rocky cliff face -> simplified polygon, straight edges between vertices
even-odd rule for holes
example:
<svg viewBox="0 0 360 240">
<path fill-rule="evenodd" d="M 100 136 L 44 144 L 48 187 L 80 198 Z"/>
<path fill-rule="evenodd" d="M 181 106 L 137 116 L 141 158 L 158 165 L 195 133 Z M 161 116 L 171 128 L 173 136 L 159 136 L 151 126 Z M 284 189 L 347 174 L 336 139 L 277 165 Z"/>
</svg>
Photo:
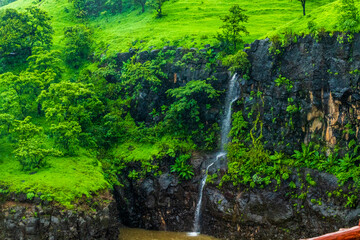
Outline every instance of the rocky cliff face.
<svg viewBox="0 0 360 240">
<path fill-rule="evenodd" d="M 274 55 L 269 53 L 270 42 L 266 40 L 256 41 L 246 51 L 252 64 L 250 80 L 243 83 L 242 96 L 244 100 L 243 110 L 246 116 L 256 100 L 250 98 L 252 91 L 259 91 L 263 92 L 264 106 L 260 109 L 263 113 L 264 131 L 264 141 L 268 142 L 267 149 L 291 151 L 303 142 L 307 143 L 311 141 L 324 142 L 331 148 L 337 145 L 343 145 L 351 139 L 359 138 L 360 100 L 359 84 L 360 52 L 360 36 L 356 34 L 353 40 L 344 38 L 340 44 L 341 34 L 315 40 L 309 36 L 299 38 L 297 42 L 281 50 L 280 54 Z M 280 75 L 288 79 L 289 83 L 275 84 Z M 290 104 L 301 109 L 291 114 L 287 109 Z M 289 84 L 293 87 L 288 90 Z M 289 103 L 290 97 L 293 102 Z"/>
<path fill-rule="evenodd" d="M 203 221 L 204 233 L 226 239 L 282 239 L 287 240 L 313 237 L 327 233 L 337 231 L 341 228 L 357 226 L 360 216 L 360 207 L 358 206 L 351 208 L 345 207 L 346 203 L 344 199 L 334 196 L 329 196 L 328 192 L 340 191 L 347 194 L 350 191 L 345 187 L 339 188 L 336 178 L 330 174 L 304 169 L 300 175 L 301 176 L 311 175 L 316 183 L 316 186 L 306 187 L 307 190 L 302 191 L 301 186 L 304 180 L 298 175 L 293 175 L 284 183 L 279 187 L 273 184 L 263 189 L 248 189 L 240 187 L 236 188 L 231 185 L 226 185 L 219 189 L 214 185 L 210 186 L 206 189 L 206 206 Z M 291 189 L 288 184 L 291 180 L 296 183 L 296 189 Z M 299 196 L 303 194 L 301 198 L 293 197 L 297 194 Z"/>
<path fill-rule="evenodd" d="M 234 187 L 231 183 L 218 188 L 219 181 L 207 185 L 204 191 L 201 225 L 202 233 L 215 236 L 221 239 L 277 239 L 290 240 L 310 237 L 332 232 L 345 227 L 356 226 L 359 220 L 360 212 L 360 207 L 345 207 L 347 201 L 340 197 L 331 196 L 327 193 L 337 191 L 345 194 L 351 191 L 346 187 L 339 187 L 337 180 L 333 175 L 312 170 L 304 169 L 299 176 L 295 174 L 280 186 L 273 183 L 263 189 L 250 189 L 246 187 Z M 156 178 L 150 178 L 132 183 L 128 183 L 126 189 L 118 189 L 117 198 L 121 211 L 120 217 L 125 225 L 133 227 L 139 227 L 147 229 L 189 232 L 193 230 L 194 215 L 198 198 L 200 180 L 200 172 L 191 182 L 181 182 L 176 176 L 166 173 Z M 312 187 L 306 186 L 304 191 L 301 185 L 305 182 L 304 176 L 310 173 L 317 185 Z M 291 180 L 296 183 L 296 189 L 290 188 L 288 184 Z M 202 159 L 205 163 L 212 156 Z M 300 198 L 293 197 L 297 194 L 300 195 L 305 192 Z M 197 168 L 204 170 L 205 164 Z"/>
<path fill-rule="evenodd" d="M 192 158 L 192 163 L 196 168 L 196 176 L 190 181 L 181 181 L 177 176 L 169 173 L 169 169 L 163 168 L 165 173 L 158 177 L 135 181 L 128 181 L 122 178 L 122 183 L 126 186 L 123 188 L 118 188 L 115 194 L 120 210 L 120 218 L 123 224 L 132 227 L 137 227 L 155 230 L 180 231 L 184 232 L 193 231 L 193 224 L 194 216 L 199 190 L 199 185 L 203 172 L 199 172 L 205 168 L 206 164 L 214 156 L 210 155 L 200 155 Z"/>
<path fill-rule="evenodd" d="M 9 240 L 18 240 L 22 239 L 31 240 L 49 239 L 56 240 L 67 240 L 71 239 L 75 240 L 106 239 L 118 239 L 119 229 L 120 226 L 116 204 L 109 192 L 96 199 L 90 203 L 79 206 L 73 210 L 66 210 L 56 206 L 51 205 L 38 199 L 32 201 L 26 200 L 26 197 L 21 194 L 12 196 L 6 201 L 0 203 L 0 239 Z"/>
<path fill-rule="evenodd" d="M 357 141 L 359 136 L 360 102 L 359 80 L 360 76 L 360 36 L 356 34 L 352 40 L 337 34 L 331 37 L 325 37 L 315 40 L 309 36 L 302 38 L 282 49 L 275 55 L 270 52 L 271 42 L 267 40 L 254 41 L 246 50 L 252 65 L 248 79 L 241 82 L 241 103 L 234 108 L 242 111 L 247 121 L 252 122 L 259 111 L 263 125 L 263 141 L 267 149 L 274 151 L 283 151 L 290 154 L 303 143 L 314 142 L 330 149 L 340 146 L 346 146 L 352 138 Z M 204 233 L 227 239 L 295 239 L 314 236 L 337 230 L 343 227 L 357 225 L 360 217 L 360 207 L 358 202 L 346 207 L 347 200 L 336 195 L 344 196 L 351 191 L 349 186 L 339 186 L 337 179 L 329 174 L 303 168 L 279 186 L 274 183 L 262 189 L 254 189 L 225 185 L 221 188 L 216 188 L 216 182 L 205 187 L 202 229 Z M 127 182 L 126 187 L 117 191 L 117 199 L 121 204 L 121 217 L 127 225 L 155 229 L 161 229 L 181 231 L 191 231 L 201 176 L 207 160 L 210 156 L 200 156 L 192 159 L 198 175 L 190 182 L 180 182 L 173 174 L 165 173 L 160 177 L 134 182 Z M 309 173 L 317 184 L 310 187 L 305 178 Z M 296 184 L 295 188 L 288 187 L 291 180 Z M 219 175 L 226 171 L 223 167 Z"/>
</svg>

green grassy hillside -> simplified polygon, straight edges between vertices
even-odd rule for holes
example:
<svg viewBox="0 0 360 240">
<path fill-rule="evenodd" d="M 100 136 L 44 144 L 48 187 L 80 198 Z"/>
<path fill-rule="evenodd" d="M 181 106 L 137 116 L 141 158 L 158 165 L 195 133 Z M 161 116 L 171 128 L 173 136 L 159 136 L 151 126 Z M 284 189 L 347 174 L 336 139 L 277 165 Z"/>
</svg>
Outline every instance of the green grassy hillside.
<svg viewBox="0 0 360 240">
<path fill-rule="evenodd" d="M 339 8 L 340 10 L 340 1 L 334 1 L 330 3 L 317 8 L 315 8 L 304 17 L 295 18 L 274 31 L 268 33 L 269 36 L 274 34 L 278 34 L 282 32 L 286 29 L 292 29 L 294 33 L 302 34 L 300 33 L 308 34 L 309 32 L 308 26 L 308 22 L 312 21 L 316 26 L 316 28 L 321 28 L 325 30 L 330 32 L 337 31 L 341 31 L 337 26 L 340 13 Z M 360 2 L 356 2 L 357 8 L 360 8 Z M 360 31 L 360 26 L 358 26 L 356 31 Z"/>
<path fill-rule="evenodd" d="M 282 0 L 274 0 L 270 1 L 262 0 L 254 1 L 250 0 L 240 1 L 228 0 L 200 0 L 196 1 L 186 0 L 167 1 L 162 11 L 167 15 L 162 18 L 155 18 L 152 9 L 147 7 L 145 13 L 141 13 L 140 9 L 132 6 L 126 6 L 123 13 L 114 16 L 105 12 L 98 17 L 89 19 L 87 23 L 94 31 L 95 38 L 98 42 L 102 41 L 109 45 L 110 52 L 127 51 L 137 40 L 145 49 L 151 46 L 159 47 L 176 43 L 181 46 L 194 47 L 200 47 L 207 43 L 213 43 L 215 34 L 219 31 L 221 23 L 220 16 L 224 15 L 233 4 L 238 4 L 245 9 L 250 17 L 247 26 L 250 35 L 245 37 L 245 41 L 249 43 L 256 39 L 264 38 L 285 27 L 289 27 L 299 32 L 306 32 L 308 21 L 314 19 L 317 24 L 331 30 L 335 30 L 334 25 L 337 15 L 337 5 L 339 1 L 325 0 L 307 1 L 307 16 L 303 17 L 301 5 L 298 1 Z M 74 17 L 74 10 L 71 3 L 67 0 L 44 0 L 36 5 L 49 12 L 53 19 L 53 26 L 56 32 L 54 42 L 55 48 L 61 48 L 63 31 L 64 27 L 80 22 L 80 20 Z M 13 8 L 22 9 L 33 4 L 33 0 L 18 0 L 2 8 Z"/>
<path fill-rule="evenodd" d="M 31 172 L 22 171 L 20 163 L 13 158 L 11 144 L 2 139 L 0 142 L 0 194 L 8 191 L 18 193 L 26 193 L 29 200 L 41 193 L 39 196 L 42 200 L 55 201 L 67 207 L 71 208 L 73 203 L 84 195 L 88 197 L 95 193 L 108 187 L 108 183 L 105 181 L 101 167 L 96 158 L 87 153 L 83 150 L 79 152 L 77 156 L 70 156 L 57 158 L 53 157 L 47 158 L 47 167 Z M 2 186 L 6 186 L 6 190 L 2 189 Z"/>
</svg>

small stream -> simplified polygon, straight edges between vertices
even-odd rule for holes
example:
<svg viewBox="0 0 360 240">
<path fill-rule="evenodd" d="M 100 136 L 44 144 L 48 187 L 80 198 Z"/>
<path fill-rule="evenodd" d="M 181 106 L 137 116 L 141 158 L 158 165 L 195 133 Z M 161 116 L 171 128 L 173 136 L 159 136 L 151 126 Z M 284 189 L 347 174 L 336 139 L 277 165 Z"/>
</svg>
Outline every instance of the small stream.
<svg viewBox="0 0 360 240">
<path fill-rule="evenodd" d="M 152 231 L 140 229 L 122 228 L 120 231 L 119 240 L 216 240 L 216 238 L 204 235 L 199 235 L 195 237 L 188 236 L 186 233 L 180 232 L 172 232 L 156 231 Z"/>
</svg>

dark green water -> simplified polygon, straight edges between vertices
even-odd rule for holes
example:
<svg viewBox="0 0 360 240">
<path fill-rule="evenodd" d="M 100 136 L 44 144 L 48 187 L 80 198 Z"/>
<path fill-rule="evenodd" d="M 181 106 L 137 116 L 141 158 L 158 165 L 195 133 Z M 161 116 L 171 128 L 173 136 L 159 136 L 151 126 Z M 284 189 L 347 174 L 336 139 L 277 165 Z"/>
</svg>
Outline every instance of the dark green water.
<svg viewBox="0 0 360 240">
<path fill-rule="evenodd" d="M 119 240 L 216 240 L 216 238 L 203 235 L 195 236 L 197 237 L 187 236 L 187 233 L 179 232 L 173 232 L 155 231 L 151 231 L 140 229 L 121 228 L 123 229 L 120 229 L 120 235 Z"/>
</svg>

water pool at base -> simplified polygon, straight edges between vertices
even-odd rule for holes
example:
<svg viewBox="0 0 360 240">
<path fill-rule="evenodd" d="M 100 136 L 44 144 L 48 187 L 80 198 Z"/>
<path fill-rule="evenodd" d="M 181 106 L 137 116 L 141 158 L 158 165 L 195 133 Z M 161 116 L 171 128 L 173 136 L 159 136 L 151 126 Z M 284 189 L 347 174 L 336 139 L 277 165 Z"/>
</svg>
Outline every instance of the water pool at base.
<svg viewBox="0 0 360 240">
<path fill-rule="evenodd" d="M 204 235 L 192 236 L 188 236 L 188 233 L 182 232 L 174 232 L 156 231 L 152 231 L 140 229 L 122 228 L 120 231 L 119 240 L 216 240 L 216 238 Z"/>
</svg>

